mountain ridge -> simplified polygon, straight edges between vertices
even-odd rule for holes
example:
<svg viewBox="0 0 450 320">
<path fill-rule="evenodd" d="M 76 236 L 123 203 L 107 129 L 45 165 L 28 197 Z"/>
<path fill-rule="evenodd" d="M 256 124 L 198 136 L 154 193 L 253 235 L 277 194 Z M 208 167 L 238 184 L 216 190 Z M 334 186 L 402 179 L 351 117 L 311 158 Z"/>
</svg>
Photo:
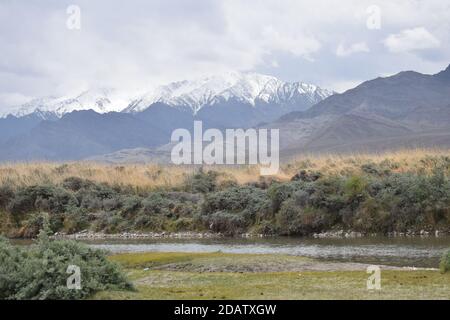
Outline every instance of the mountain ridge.
<svg viewBox="0 0 450 320">
<path fill-rule="evenodd" d="M 339 151 L 342 144 L 348 152 L 348 145 L 353 145 L 355 152 L 373 149 L 382 149 L 383 139 L 391 141 L 392 147 L 412 146 L 414 142 L 407 138 L 408 134 L 420 136 L 426 134 L 426 139 L 432 147 L 441 146 L 450 148 L 450 138 L 443 133 L 450 132 L 450 66 L 433 76 L 412 71 L 404 71 L 389 77 L 381 77 L 363 82 L 358 86 L 343 93 L 331 96 L 321 101 L 311 108 L 305 111 L 288 113 L 271 123 L 270 127 L 280 127 L 281 143 L 286 150 L 301 152 L 326 152 L 330 150 Z M 439 143 L 434 144 L 432 137 L 434 132 Z M 372 141 L 365 146 L 364 141 Z"/>
<path fill-rule="evenodd" d="M 314 85 L 301 82 L 284 82 L 274 77 L 255 73 L 230 72 L 225 74 L 207 77 L 199 79 L 178 81 L 155 87 L 142 94 L 137 94 L 116 89 L 103 87 L 89 89 L 78 94 L 59 97 L 50 96 L 34 99 L 22 105 L 14 107 L 0 114 L 0 118 L 4 118 L 10 115 L 21 117 L 34 113 L 41 114 L 44 120 L 56 117 L 60 118 L 65 114 L 75 111 L 87 110 L 91 109 L 99 113 L 117 112 L 132 113 L 142 112 L 156 103 L 161 103 L 175 108 L 191 110 L 194 115 L 203 107 L 225 102 L 229 100 L 236 100 L 254 106 L 259 103 L 301 105 L 303 110 L 335 92 Z"/>
<path fill-rule="evenodd" d="M 167 152 L 159 149 L 170 141 L 171 132 L 178 127 L 191 130 L 194 120 L 203 120 L 203 128 L 250 128 L 264 122 L 264 128 L 275 128 L 280 130 L 280 156 L 291 155 L 306 152 L 366 152 L 407 147 L 450 147 L 450 67 L 434 75 L 427 75 L 411 71 L 401 72 L 396 75 L 369 80 L 343 93 L 329 96 L 314 105 L 304 96 L 305 100 L 298 100 L 292 105 L 279 103 L 284 100 L 270 100 L 262 93 L 277 92 L 274 98 L 291 97 L 301 85 L 292 85 L 284 91 L 285 86 L 267 77 L 266 87 L 262 82 L 257 86 L 258 90 L 247 90 L 247 98 L 262 96 L 251 103 L 245 100 L 228 97 L 211 104 L 214 95 L 208 94 L 208 90 L 196 91 L 198 100 L 210 103 L 197 109 L 177 103 L 175 107 L 164 102 L 153 102 L 141 111 L 98 113 L 94 111 L 73 111 L 55 119 L 42 120 L 42 115 L 34 114 L 19 118 L 11 116 L 0 120 L 0 131 L 6 138 L 0 140 L 0 160 L 62 160 L 103 159 L 126 160 L 127 155 L 140 161 L 149 158 L 167 159 Z M 180 83 L 175 86 L 182 92 L 192 92 L 181 88 L 187 83 Z M 310 107 L 303 111 L 303 103 L 309 103 Z"/>
</svg>

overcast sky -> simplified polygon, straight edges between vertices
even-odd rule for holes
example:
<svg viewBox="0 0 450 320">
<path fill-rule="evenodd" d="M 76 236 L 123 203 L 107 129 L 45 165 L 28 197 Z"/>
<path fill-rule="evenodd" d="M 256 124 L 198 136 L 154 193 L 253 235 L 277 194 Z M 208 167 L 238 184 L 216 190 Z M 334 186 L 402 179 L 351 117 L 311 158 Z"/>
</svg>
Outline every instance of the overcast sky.
<svg viewBox="0 0 450 320">
<path fill-rule="evenodd" d="M 304 81 L 339 91 L 350 88 L 365 80 L 393 74 L 403 70 L 414 70 L 425 73 L 436 73 L 450 64 L 450 1 L 446 0 L 310 0 L 224 0 L 220 1 L 186 0 L 75 0 L 69 1 L 53 0 L 0 0 L 0 110 L 40 96 L 69 94 L 95 86 L 111 86 L 129 90 L 231 70 L 258 72 L 275 76 L 286 81 Z M 75 4 L 80 10 L 80 20 L 71 8 Z"/>
</svg>

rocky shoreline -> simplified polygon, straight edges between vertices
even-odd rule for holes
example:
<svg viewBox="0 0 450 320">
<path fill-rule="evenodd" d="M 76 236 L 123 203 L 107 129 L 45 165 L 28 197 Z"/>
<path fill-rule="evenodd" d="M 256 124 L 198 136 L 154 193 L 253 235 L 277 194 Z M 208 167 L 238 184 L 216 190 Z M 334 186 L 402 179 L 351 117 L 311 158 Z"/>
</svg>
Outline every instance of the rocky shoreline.
<svg viewBox="0 0 450 320">
<path fill-rule="evenodd" d="M 225 236 L 219 233 L 199 232 L 179 232 L 175 233 L 167 232 L 127 232 L 114 234 L 98 233 L 96 232 L 83 231 L 74 234 L 56 233 L 50 238 L 57 240 L 67 239 L 74 240 L 102 240 L 137 239 L 209 239 L 222 238 Z"/>
<path fill-rule="evenodd" d="M 98 232 L 93 232 L 85 230 L 80 232 L 72 234 L 60 233 L 56 233 L 50 238 L 58 240 L 66 239 L 75 240 L 114 240 L 127 239 L 131 240 L 136 239 L 220 239 L 230 237 L 221 233 L 203 232 L 127 232 L 114 234 L 110 234 Z M 347 238 L 359 238 L 380 236 L 380 234 L 370 234 L 346 230 L 338 230 L 311 234 L 312 238 L 336 238 L 340 239 Z M 422 230 L 418 232 L 393 232 L 382 236 L 391 237 L 438 237 L 448 235 L 448 232 L 438 230 L 431 232 Z M 237 235 L 233 238 L 269 238 L 277 235 L 252 234 L 246 233 L 244 234 Z"/>
<path fill-rule="evenodd" d="M 330 231 L 318 233 L 314 233 L 312 236 L 315 238 L 352 238 L 373 237 L 380 236 L 380 234 L 374 233 L 364 233 L 353 231 L 339 230 L 334 231 Z M 393 237 L 432 237 L 432 236 L 436 237 L 445 236 L 449 234 L 447 231 L 435 230 L 431 232 L 429 231 L 422 230 L 418 231 L 398 232 L 391 232 L 382 236 Z"/>
</svg>

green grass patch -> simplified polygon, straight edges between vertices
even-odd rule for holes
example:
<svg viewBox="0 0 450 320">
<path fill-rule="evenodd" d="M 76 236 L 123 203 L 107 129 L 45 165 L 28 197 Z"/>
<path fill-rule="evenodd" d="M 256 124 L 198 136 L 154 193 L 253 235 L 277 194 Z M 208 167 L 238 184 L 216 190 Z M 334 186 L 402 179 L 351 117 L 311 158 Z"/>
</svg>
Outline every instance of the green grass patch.
<svg viewBox="0 0 450 320">
<path fill-rule="evenodd" d="M 438 271 L 426 270 L 386 270 L 382 268 L 381 279 L 381 290 L 367 290 L 366 282 L 369 276 L 363 268 L 359 271 L 336 270 L 332 271 L 260 272 L 233 272 L 197 271 L 193 272 L 188 270 L 212 270 L 219 265 L 225 268 L 229 266 L 245 268 L 251 266 L 279 263 L 275 266 L 298 266 L 323 265 L 323 262 L 307 258 L 278 255 L 259 255 L 212 253 L 139 253 L 137 254 L 121 254 L 110 257 L 111 260 L 118 262 L 125 267 L 137 290 L 133 292 L 117 291 L 104 291 L 96 294 L 92 299 L 241 299 L 450 299 L 450 273 L 442 274 Z M 163 269 L 168 265 L 179 269 Z M 337 267 L 342 264 L 336 263 Z"/>
<path fill-rule="evenodd" d="M 127 268 L 146 268 L 159 266 L 168 264 L 186 262 L 201 258 L 214 258 L 225 255 L 222 253 L 188 253 L 174 252 L 170 253 L 164 252 L 148 252 L 144 253 L 128 253 L 115 255 L 110 257 L 110 260 L 117 262 L 121 264 Z"/>
<path fill-rule="evenodd" d="M 264 273 L 200 273 L 157 271 L 150 271 L 141 274 L 141 278 L 135 280 L 137 292 L 101 292 L 95 295 L 94 299 L 450 299 L 450 276 L 433 271 L 382 271 L 382 290 L 370 291 L 366 288 L 367 273 L 359 271 L 324 272 L 308 272 L 296 273 L 292 272 Z"/>
</svg>

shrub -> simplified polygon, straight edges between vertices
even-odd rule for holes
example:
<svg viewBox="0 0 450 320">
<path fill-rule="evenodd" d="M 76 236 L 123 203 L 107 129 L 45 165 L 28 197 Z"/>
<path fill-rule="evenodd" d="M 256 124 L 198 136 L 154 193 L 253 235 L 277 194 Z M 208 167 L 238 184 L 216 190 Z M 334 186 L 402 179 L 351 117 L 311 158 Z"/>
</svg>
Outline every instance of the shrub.
<svg viewBox="0 0 450 320">
<path fill-rule="evenodd" d="M 185 191 L 196 193 L 205 193 L 214 191 L 217 187 L 217 179 L 220 173 L 213 171 L 209 171 L 205 173 L 201 167 L 198 172 L 191 176 L 187 177 L 184 183 L 184 187 Z"/>
<path fill-rule="evenodd" d="M 68 178 L 67 178 L 63 181 L 62 186 L 66 189 L 76 192 L 83 188 L 86 189 L 93 187 L 95 185 L 92 181 L 84 179 L 77 177 L 70 177 Z"/>
<path fill-rule="evenodd" d="M 6 186 L 2 185 L 1 187 L 0 185 L 0 209 L 5 209 L 13 198 L 14 198 L 14 193 L 12 189 L 8 186 Z"/>
<path fill-rule="evenodd" d="M 272 235 L 276 235 L 277 233 L 277 228 L 273 221 L 267 220 L 263 220 L 258 223 L 254 225 L 251 231 L 251 233 L 255 234 Z"/>
<path fill-rule="evenodd" d="M 378 164 L 371 162 L 361 165 L 361 169 L 364 173 L 375 176 L 380 176 L 378 177 L 385 176 L 391 174 L 391 169 L 395 169 L 396 168 L 394 164 L 392 164 L 389 160 L 385 160 Z"/>
<path fill-rule="evenodd" d="M 306 208 L 302 210 L 300 217 L 300 221 L 302 229 L 302 233 L 307 235 L 311 234 L 315 232 L 319 232 L 329 230 L 332 226 L 336 224 L 338 215 L 335 213 L 325 211 L 321 209 L 314 208 Z"/>
<path fill-rule="evenodd" d="M 303 196 L 305 200 L 303 206 L 306 206 L 324 209 L 328 211 L 335 212 L 341 210 L 344 206 L 348 205 L 348 199 L 345 194 L 344 190 L 345 186 L 345 182 L 342 178 L 336 177 L 329 177 L 329 178 L 305 185 L 304 190 L 310 195 L 307 197 Z M 300 200 L 298 196 L 296 200 Z"/>
<path fill-rule="evenodd" d="M 142 201 L 142 206 L 141 213 L 149 215 L 163 215 L 169 217 L 171 214 L 171 210 L 174 206 L 173 202 L 161 193 L 152 193 L 146 198 Z"/>
<path fill-rule="evenodd" d="M 132 196 L 126 197 L 126 196 L 122 198 L 121 216 L 127 217 L 133 215 L 137 213 L 141 207 L 141 198 L 137 196 Z"/>
<path fill-rule="evenodd" d="M 447 177 L 440 173 L 436 173 L 430 176 L 410 174 L 395 174 L 384 180 L 379 192 L 375 197 L 379 203 L 389 210 L 393 218 L 393 223 L 396 230 L 403 231 L 410 229 L 420 229 L 430 227 L 446 220 L 446 211 L 450 202 L 450 184 Z"/>
<path fill-rule="evenodd" d="M 271 207 L 272 213 L 276 213 L 280 208 L 283 202 L 292 196 L 296 191 L 300 189 L 300 185 L 297 183 L 283 183 L 285 184 L 277 183 L 273 183 L 269 188 L 267 192 L 269 197 L 271 201 Z"/>
<path fill-rule="evenodd" d="M 247 222 L 253 221 L 257 217 L 265 217 L 270 210 L 270 200 L 267 196 L 266 192 L 257 188 L 246 186 L 248 187 L 235 187 L 222 191 L 209 194 L 206 196 L 201 208 L 201 212 L 206 215 L 221 211 L 232 213 L 238 213 L 245 218 Z"/>
<path fill-rule="evenodd" d="M 191 218 L 180 218 L 170 223 L 169 230 L 173 232 L 189 231 L 193 229 L 193 219 Z"/>
<path fill-rule="evenodd" d="M 153 231 L 157 232 L 165 230 L 164 226 L 165 226 L 166 219 L 164 217 L 160 216 L 154 216 L 148 215 L 144 213 L 141 213 L 136 216 L 133 226 L 135 229 L 142 230 L 146 230 Z"/>
<path fill-rule="evenodd" d="M 95 231 L 102 231 L 108 233 L 115 233 L 124 231 L 127 227 L 128 223 L 119 213 L 114 211 L 110 212 L 106 212 L 102 211 L 103 212 L 98 213 L 93 225 Z"/>
<path fill-rule="evenodd" d="M 346 180 L 344 188 L 345 190 L 345 195 L 352 200 L 360 198 L 364 195 L 367 184 L 367 182 L 363 177 L 359 176 L 352 176 Z"/>
<path fill-rule="evenodd" d="M 104 252 L 92 249 L 83 244 L 73 241 L 50 241 L 47 236 L 41 233 L 39 240 L 36 244 L 26 248 L 11 245 L 7 240 L 0 240 L 0 299 L 80 299 L 88 297 L 97 291 L 110 289 L 117 290 L 130 290 L 132 286 L 121 272 L 118 266 L 107 260 Z M 70 274 L 66 273 L 69 265 L 79 266 L 81 273 L 81 290 L 71 290 L 67 288 L 67 280 Z"/>
<path fill-rule="evenodd" d="M 360 206 L 356 211 L 353 222 L 353 227 L 360 231 L 369 232 L 389 232 L 392 228 L 392 221 L 390 213 L 385 211 L 379 203 L 373 198 L 369 198 L 363 203 Z"/>
<path fill-rule="evenodd" d="M 243 216 L 239 214 L 224 212 L 220 211 L 214 213 L 210 215 L 205 219 L 205 223 L 208 225 L 210 230 L 214 232 L 218 232 L 222 233 L 226 235 L 233 235 L 240 234 L 246 232 L 247 224 Z"/>
<path fill-rule="evenodd" d="M 332 226 L 336 222 L 337 214 L 329 213 L 321 209 L 310 207 L 302 208 L 297 205 L 294 199 L 289 199 L 283 203 L 282 207 L 276 215 L 276 221 L 279 233 L 283 235 L 308 235 L 314 232 L 326 230 Z"/>
<path fill-rule="evenodd" d="M 443 273 L 450 272 L 450 250 L 447 251 L 447 252 L 443 254 L 442 259 L 441 257 L 440 265 L 439 265 L 441 273 Z"/>
<path fill-rule="evenodd" d="M 300 172 L 294 175 L 291 179 L 291 181 L 298 181 L 313 182 L 317 180 L 322 177 L 322 174 L 319 172 L 313 171 L 309 172 L 305 170 L 301 170 Z"/>
<path fill-rule="evenodd" d="M 284 202 L 278 213 L 276 214 L 275 218 L 278 231 L 281 235 L 286 235 L 299 234 L 301 229 L 299 215 L 300 217 L 300 207 L 295 205 L 295 201 L 291 199 Z"/>
<path fill-rule="evenodd" d="M 87 229 L 89 226 L 89 222 L 88 215 L 83 209 L 75 207 L 76 208 L 73 208 L 64 215 L 63 222 L 63 226 L 64 230 L 68 233 L 74 233 Z"/>
<path fill-rule="evenodd" d="M 323 175 L 310 170 L 301 171 L 289 182 L 276 181 L 272 178 L 261 178 L 256 182 L 240 185 L 223 173 L 201 170 L 186 178 L 182 193 L 179 188 L 157 192 L 119 184 L 111 186 L 75 177 L 66 178 L 61 185 L 43 185 L 11 189 L 6 182 L 0 189 L 0 209 L 1 231 L 13 235 L 34 236 L 43 224 L 38 212 L 49 212 L 52 232 L 63 230 L 71 233 L 89 228 L 97 231 L 116 232 L 133 228 L 157 231 L 167 231 L 208 228 L 214 219 L 226 230 L 235 223 L 242 230 L 261 230 L 273 233 L 277 227 L 281 234 L 306 234 L 335 224 L 348 228 L 368 232 L 409 231 L 447 229 L 450 223 L 450 183 L 449 179 L 450 161 L 446 158 L 427 159 L 427 169 L 396 173 L 399 164 L 387 160 L 379 163 L 369 162 L 362 164 L 358 161 L 353 163 L 362 170 L 341 170 L 341 174 Z"/>
<path fill-rule="evenodd" d="M 21 191 L 15 195 L 14 199 L 9 203 L 8 208 L 15 220 L 17 224 L 25 214 L 34 211 L 34 204 L 35 198 L 27 192 Z"/>
<path fill-rule="evenodd" d="M 115 210 L 120 208 L 122 204 L 118 198 L 108 198 L 102 200 L 102 209 L 109 211 Z"/>
<path fill-rule="evenodd" d="M 44 225 L 44 221 L 47 214 L 43 213 L 38 213 L 36 214 L 32 214 L 27 220 L 23 222 L 23 227 L 22 227 L 20 236 L 26 238 L 33 238 L 37 236 Z"/>
<path fill-rule="evenodd" d="M 64 211 L 67 206 L 77 205 L 78 201 L 73 194 L 61 188 L 52 186 L 45 185 L 43 186 L 31 186 L 18 191 L 13 199 L 9 204 L 8 208 L 14 216 L 22 216 L 25 214 L 41 210 L 55 213 Z"/>
</svg>

